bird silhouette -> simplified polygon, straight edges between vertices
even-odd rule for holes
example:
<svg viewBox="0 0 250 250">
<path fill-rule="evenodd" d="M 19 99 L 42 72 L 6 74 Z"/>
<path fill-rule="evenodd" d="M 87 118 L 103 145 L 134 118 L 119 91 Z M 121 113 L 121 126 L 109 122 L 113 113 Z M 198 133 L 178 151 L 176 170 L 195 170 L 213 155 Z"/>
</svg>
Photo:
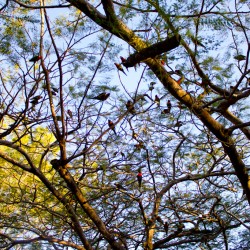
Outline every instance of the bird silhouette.
<svg viewBox="0 0 250 250">
<path fill-rule="evenodd" d="M 39 100 L 43 97 L 39 95 L 34 97 L 33 97 L 30 102 L 33 106 L 37 105 L 39 101 Z"/>
<path fill-rule="evenodd" d="M 115 127 L 114 123 L 110 120 L 108 120 L 108 125 L 110 129 L 112 129 L 115 134 L 116 136 L 117 134 L 115 128 Z"/>
<path fill-rule="evenodd" d="M 170 100 L 168 100 L 167 102 L 167 106 L 170 113 L 172 106 L 172 105 Z"/>
<path fill-rule="evenodd" d="M 129 100 L 128 100 L 126 104 L 126 106 L 127 110 L 132 114 L 135 114 L 136 113 L 133 102 Z"/>
<path fill-rule="evenodd" d="M 110 95 L 110 93 L 108 93 L 104 92 L 90 99 L 93 99 L 103 101 L 107 100 Z"/>
<path fill-rule="evenodd" d="M 67 112 L 67 113 L 72 120 L 73 116 L 72 111 L 68 109 Z"/>
<path fill-rule="evenodd" d="M 160 99 L 157 94 L 156 96 L 155 94 L 155 98 L 154 102 L 159 106 L 160 106 Z"/>
<path fill-rule="evenodd" d="M 33 57 L 28 61 L 32 62 L 36 62 L 39 61 L 42 57 L 39 55 L 37 55 Z"/>
</svg>

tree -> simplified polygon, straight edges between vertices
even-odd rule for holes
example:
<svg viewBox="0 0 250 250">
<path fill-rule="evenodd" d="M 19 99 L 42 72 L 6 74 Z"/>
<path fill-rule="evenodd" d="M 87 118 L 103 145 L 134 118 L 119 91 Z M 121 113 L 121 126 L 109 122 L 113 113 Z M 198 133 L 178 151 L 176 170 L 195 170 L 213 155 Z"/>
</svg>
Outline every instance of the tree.
<svg viewBox="0 0 250 250">
<path fill-rule="evenodd" d="M 250 138 L 247 101 L 249 97 L 249 30 L 247 25 L 250 11 L 246 1 L 231 2 L 219 1 L 171 1 L 121 1 L 103 0 L 99 3 L 82 0 L 74 1 L 19 1 L 13 0 L 2 3 L 1 66 L 1 114 L 0 149 L 2 192 L 6 194 L 1 198 L 0 241 L 3 248 L 9 249 L 24 245 L 29 249 L 62 249 L 68 247 L 79 249 L 195 249 L 199 248 L 214 249 L 223 244 L 225 249 L 245 249 L 249 247 L 249 213 L 250 191 L 248 171 L 249 150 L 248 143 Z M 142 182 L 140 188 L 137 180 L 137 173 L 142 173 Z M 106 99 L 95 98 L 102 93 L 110 94 Z M 55 10 L 65 14 L 57 16 Z M 126 74 L 120 71 L 121 66 Z"/>
</svg>

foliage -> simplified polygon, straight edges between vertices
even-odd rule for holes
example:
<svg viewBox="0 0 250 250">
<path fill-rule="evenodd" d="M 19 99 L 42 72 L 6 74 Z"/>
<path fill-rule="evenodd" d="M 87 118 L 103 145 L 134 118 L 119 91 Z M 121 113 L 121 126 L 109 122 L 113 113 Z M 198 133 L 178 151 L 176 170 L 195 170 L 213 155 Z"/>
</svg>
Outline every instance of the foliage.
<svg viewBox="0 0 250 250">
<path fill-rule="evenodd" d="M 124 249 L 219 249 L 247 249 L 250 243 L 249 238 L 250 219 L 249 212 L 250 193 L 249 176 L 249 104 L 249 33 L 248 22 L 250 11 L 247 1 L 162 1 L 71 1 L 12 1 L 1 1 L 1 10 L 0 87 L 0 177 L 1 181 L 0 216 L 0 249 Z M 138 53 L 151 46 L 156 54 L 160 43 L 170 37 L 176 37 L 178 45 L 153 58 Z M 120 55 L 124 57 L 123 72 L 116 69 L 114 63 L 121 63 Z M 106 100 L 98 100 L 97 96 L 104 92 L 111 94 Z M 142 187 L 138 185 L 137 174 L 142 171 Z M 134 107 L 134 111 L 126 107 L 129 99 Z M 114 123 L 115 128 L 108 125 L 108 119 Z M 29 60 L 39 55 L 37 59 Z"/>
</svg>

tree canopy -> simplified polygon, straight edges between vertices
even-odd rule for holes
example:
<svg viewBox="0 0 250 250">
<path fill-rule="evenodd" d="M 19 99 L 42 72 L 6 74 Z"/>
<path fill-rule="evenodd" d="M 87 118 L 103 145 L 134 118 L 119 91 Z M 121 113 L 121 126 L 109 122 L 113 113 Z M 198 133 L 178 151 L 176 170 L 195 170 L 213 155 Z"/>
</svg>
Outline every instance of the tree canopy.
<svg viewBox="0 0 250 250">
<path fill-rule="evenodd" d="M 113 249 L 117 250 L 190 249 L 249 249 L 250 216 L 249 212 L 250 196 L 249 161 L 250 117 L 249 113 L 250 77 L 250 39 L 249 34 L 250 6 L 248 1 L 180 0 L 165 1 L 159 0 L 100 0 L 53 1 L 8 0 L 0 2 L 1 45 L 0 50 L 0 179 L 0 249 Z"/>
</svg>

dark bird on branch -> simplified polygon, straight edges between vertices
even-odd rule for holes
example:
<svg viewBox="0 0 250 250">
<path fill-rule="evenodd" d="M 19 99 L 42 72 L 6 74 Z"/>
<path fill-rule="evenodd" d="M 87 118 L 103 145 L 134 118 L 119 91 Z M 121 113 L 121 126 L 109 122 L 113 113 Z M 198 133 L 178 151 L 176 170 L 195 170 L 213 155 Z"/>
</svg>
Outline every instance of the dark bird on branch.
<svg viewBox="0 0 250 250">
<path fill-rule="evenodd" d="M 126 59 L 124 57 L 120 56 L 121 62 L 124 63 L 126 62 Z"/>
<path fill-rule="evenodd" d="M 115 183 L 115 185 L 118 189 L 125 190 L 126 192 L 127 188 L 126 190 L 120 183 Z"/>
<path fill-rule="evenodd" d="M 115 134 L 116 136 L 117 134 L 115 128 L 115 127 L 114 123 L 110 120 L 108 120 L 108 125 L 110 129 L 112 129 Z"/>
<path fill-rule="evenodd" d="M 167 106 L 170 113 L 172 106 L 172 105 L 170 100 L 168 100 L 167 102 Z"/>
<path fill-rule="evenodd" d="M 160 113 L 163 114 L 169 114 L 170 112 L 168 108 L 166 109 L 165 109 Z"/>
<path fill-rule="evenodd" d="M 135 114 L 136 113 L 133 102 L 129 100 L 128 100 L 126 104 L 126 106 L 127 110 L 132 114 Z"/>
<path fill-rule="evenodd" d="M 120 56 L 120 57 L 122 64 L 126 63 L 126 59 L 124 57 Z M 125 66 L 127 70 L 128 72 L 128 67 Z"/>
<path fill-rule="evenodd" d="M 42 57 L 39 55 L 33 57 L 28 61 L 32 62 L 36 62 L 39 61 Z"/>
<path fill-rule="evenodd" d="M 73 116 L 72 111 L 68 109 L 67 112 L 67 113 L 72 120 Z"/>
<path fill-rule="evenodd" d="M 175 127 L 179 127 L 183 126 L 183 122 L 179 121 L 177 121 L 174 126 Z"/>
<path fill-rule="evenodd" d="M 246 56 L 240 54 L 235 56 L 234 55 L 234 59 L 238 60 L 239 61 L 245 60 L 246 58 Z"/>
<path fill-rule="evenodd" d="M 155 98 L 154 102 L 159 106 L 160 106 L 160 99 L 157 94 L 156 96 L 155 94 Z"/>
<path fill-rule="evenodd" d="M 33 106 L 37 105 L 39 101 L 39 100 L 43 97 L 39 95 L 34 97 L 33 97 L 30 102 Z"/>
<path fill-rule="evenodd" d="M 58 89 L 54 87 L 51 87 L 52 91 L 51 90 L 52 95 L 56 96 L 58 92 Z"/>
<path fill-rule="evenodd" d="M 121 64 L 114 63 L 117 69 L 122 72 L 127 76 Z"/>
<path fill-rule="evenodd" d="M 107 100 L 110 95 L 110 93 L 108 93 L 104 92 L 90 99 L 93 99 L 103 101 Z"/>
</svg>

